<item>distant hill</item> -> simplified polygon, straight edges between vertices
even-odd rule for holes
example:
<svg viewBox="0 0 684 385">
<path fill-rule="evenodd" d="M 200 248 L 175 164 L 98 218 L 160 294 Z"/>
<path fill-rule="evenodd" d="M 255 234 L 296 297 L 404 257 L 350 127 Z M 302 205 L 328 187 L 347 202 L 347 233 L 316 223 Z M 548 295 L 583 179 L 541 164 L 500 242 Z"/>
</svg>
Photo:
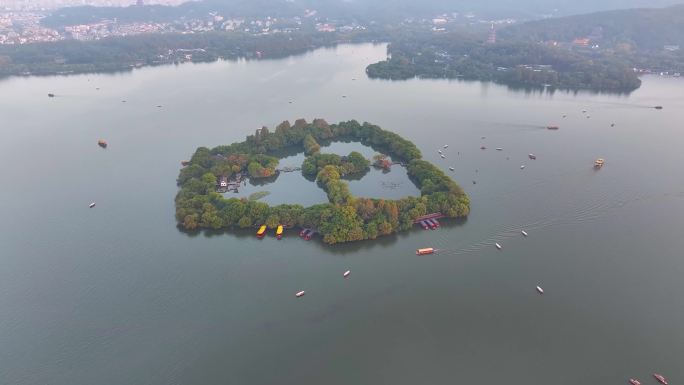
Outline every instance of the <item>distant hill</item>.
<svg viewBox="0 0 684 385">
<path fill-rule="evenodd" d="M 372 20 L 387 22 L 395 21 L 410 17 L 422 17 L 429 18 L 444 13 L 463 13 L 474 12 L 478 18 L 494 18 L 513 17 L 522 20 L 532 20 L 547 16 L 559 16 L 608 10 L 641 7 L 661 7 L 676 4 L 683 0 L 487 0 L 297 0 L 203 0 L 183 4 L 177 7 L 155 6 L 135 7 L 78 7 L 64 8 L 54 12 L 43 21 L 44 25 L 55 28 L 67 25 L 90 23 L 105 19 L 117 19 L 122 22 L 169 21 L 185 18 L 202 17 L 212 12 L 217 12 L 226 17 L 285 17 L 303 15 L 305 9 L 314 9 L 320 15 L 328 18 L 353 19 L 364 22 Z"/>
<path fill-rule="evenodd" d="M 498 32 L 498 38 L 508 40 L 547 41 L 570 42 L 578 38 L 591 38 L 590 44 L 597 44 L 603 48 L 609 47 L 622 50 L 646 53 L 663 51 L 665 45 L 684 47 L 684 4 L 666 8 L 617 10 L 535 21 L 509 27 Z"/>
</svg>

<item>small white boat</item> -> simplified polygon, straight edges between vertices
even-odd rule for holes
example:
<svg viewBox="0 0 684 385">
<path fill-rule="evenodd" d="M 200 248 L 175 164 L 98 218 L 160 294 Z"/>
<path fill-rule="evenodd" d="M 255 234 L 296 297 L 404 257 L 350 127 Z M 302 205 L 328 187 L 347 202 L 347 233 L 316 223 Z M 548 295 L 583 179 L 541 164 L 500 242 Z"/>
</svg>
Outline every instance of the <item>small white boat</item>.
<svg viewBox="0 0 684 385">
<path fill-rule="evenodd" d="M 441 154 L 442 154 L 442 150 L 438 150 L 438 153 Z"/>
<path fill-rule="evenodd" d="M 536 286 L 536 290 L 541 294 L 544 294 L 544 291 L 540 286 Z"/>
<path fill-rule="evenodd" d="M 525 165 L 521 165 L 520 168 L 520 169 L 524 169 L 525 167 Z"/>
<path fill-rule="evenodd" d="M 451 171 L 454 171 L 455 170 L 454 167 L 449 167 L 450 172 Z"/>
<path fill-rule="evenodd" d="M 523 236 L 527 237 L 528 235 L 528 233 L 526 231 L 522 230 L 521 232 Z"/>
<path fill-rule="evenodd" d="M 582 110 L 582 113 L 586 113 L 588 111 L 586 110 Z"/>
<path fill-rule="evenodd" d="M 496 248 L 500 250 L 502 249 L 502 247 L 499 243 L 495 243 Z"/>
<path fill-rule="evenodd" d="M 300 291 L 295 294 L 298 298 L 303 296 L 305 295 L 305 291 Z"/>
<path fill-rule="evenodd" d="M 445 148 L 445 149 L 449 147 L 449 145 L 444 145 L 443 148 Z"/>
<path fill-rule="evenodd" d="M 94 202 L 93 202 L 89 204 L 89 208 L 91 208 L 95 207 L 96 203 Z"/>
<path fill-rule="evenodd" d="M 351 272 L 350 271 L 349 269 L 348 271 L 344 272 L 343 277 L 345 278 L 349 277 Z"/>
<path fill-rule="evenodd" d="M 501 151 L 504 149 L 502 148 L 496 148 L 497 151 Z"/>
<path fill-rule="evenodd" d="M 442 154 L 440 155 L 442 159 L 445 159 L 445 155 Z"/>
</svg>

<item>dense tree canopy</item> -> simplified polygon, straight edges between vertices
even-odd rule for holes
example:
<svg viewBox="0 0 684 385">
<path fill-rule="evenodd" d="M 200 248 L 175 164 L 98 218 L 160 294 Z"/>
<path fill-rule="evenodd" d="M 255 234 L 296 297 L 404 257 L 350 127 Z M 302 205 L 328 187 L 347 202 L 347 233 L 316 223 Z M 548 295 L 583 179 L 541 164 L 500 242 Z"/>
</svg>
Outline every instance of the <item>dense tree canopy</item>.
<svg viewBox="0 0 684 385">
<path fill-rule="evenodd" d="M 200 229 L 247 228 L 263 224 L 272 228 L 278 225 L 309 227 L 316 228 L 328 244 L 369 239 L 409 229 L 416 217 L 433 212 L 440 212 L 451 218 L 467 216 L 469 212 L 469 199 L 457 183 L 432 164 L 421 159 L 421 154 L 414 144 L 398 135 L 368 123 L 361 124 L 353 120 L 332 125 L 319 118 L 309 124 L 301 118 L 292 125 L 286 121 L 277 126 L 274 133 L 263 127 L 242 142 L 210 149 L 198 148 L 186 167 L 182 169 L 178 178 L 180 189 L 176 197 L 176 219 L 181 227 L 188 230 Z M 247 174 L 251 177 L 263 177 L 277 166 L 276 151 L 295 146 L 304 150 L 318 146 L 318 140 L 333 141 L 359 141 L 406 164 L 409 177 L 421 189 L 421 196 L 392 200 L 353 197 L 342 176 L 367 171 L 370 162 L 356 151 L 344 157 L 312 151 L 303 164 L 303 173 L 316 175 L 316 181 L 327 193 L 330 202 L 305 208 L 299 205 L 282 205 L 274 206 L 248 199 L 226 198 L 216 192 L 217 179 L 239 173 Z"/>
<path fill-rule="evenodd" d="M 415 77 L 430 78 L 455 78 L 469 80 L 483 80 L 521 86 L 537 86 L 548 85 L 561 88 L 619 91 L 630 91 L 639 87 L 641 82 L 630 66 L 629 62 L 609 55 L 581 52 L 546 45 L 535 42 L 506 41 L 493 44 L 487 44 L 478 39 L 458 34 L 415 36 L 398 40 L 389 45 L 390 59 L 367 66 L 368 77 L 401 80 Z"/>
</svg>

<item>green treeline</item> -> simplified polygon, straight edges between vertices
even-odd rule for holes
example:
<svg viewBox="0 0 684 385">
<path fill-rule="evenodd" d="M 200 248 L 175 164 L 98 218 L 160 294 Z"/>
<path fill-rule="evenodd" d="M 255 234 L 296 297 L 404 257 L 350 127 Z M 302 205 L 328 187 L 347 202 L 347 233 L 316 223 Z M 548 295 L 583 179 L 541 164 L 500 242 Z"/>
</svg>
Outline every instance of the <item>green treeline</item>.
<svg viewBox="0 0 684 385">
<path fill-rule="evenodd" d="M 318 153 L 306 158 L 302 166 L 302 171 L 304 174 L 309 176 L 316 175 L 324 168 L 330 165 L 335 167 L 340 175 L 343 176 L 362 173 L 368 170 L 371 162 L 364 158 L 360 153 L 353 151 L 347 156 L 340 156 L 336 154 L 322 154 Z"/>
<path fill-rule="evenodd" d="M 366 70 L 369 77 L 399 80 L 416 77 L 427 78 L 455 78 L 467 80 L 492 81 L 517 86 L 535 86 L 550 85 L 558 88 L 603 90 L 612 91 L 631 91 L 639 87 L 641 82 L 627 62 L 608 55 L 579 53 L 571 50 L 540 44 L 536 42 L 501 42 L 494 44 L 484 43 L 480 40 L 457 34 L 446 34 L 442 35 L 415 36 L 393 42 L 388 48 L 391 56 L 388 60 L 369 65 Z"/>
<path fill-rule="evenodd" d="M 322 119 L 315 119 L 311 124 L 300 118 L 292 125 L 286 121 L 278 125 L 273 133 L 263 127 L 242 142 L 210 149 L 198 148 L 187 166 L 181 170 L 178 180 L 180 190 L 176 197 L 176 219 L 181 227 L 188 230 L 200 229 L 249 228 L 263 224 L 273 228 L 279 225 L 317 228 L 325 242 L 330 244 L 368 239 L 410 229 L 415 218 L 428 213 L 439 212 L 453 218 L 466 216 L 469 212 L 469 199 L 458 185 L 434 165 L 421 159 L 421 153 L 413 143 L 395 134 L 368 123 L 361 124 L 354 120 L 330 125 Z M 343 176 L 367 170 L 370 162 L 355 151 L 345 157 L 315 152 L 304 161 L 303 173 L 316 174 L 316 181 L 327 193 L 330 202 L 307 207 L 296 205 L 270 206 L 264 203 L 246 199 L 226 198 L 215 191 L 218 178 L 246 172 L 251 174 L 250 165 L 257 164 L 264 168 L 277 164 L 277 159 L 269 155 L 283 149 L 295 146 L 303 150 L 320 141 L 357 141 L 370 146 L 377 151 L 385 151 L 394 159 L 407 163 L 408 176 L 421 189 L 421 197 L 409 197 L 393 200 L 353 197 Z"/>
<path fill-rule="evenodd" d="M 592 43 L 618 54 L 622 51 L 643 54 L 656 54 L 664 53 L 663 46 L 668 45 L 677 45 L 684 46 L 684 4 L 663 8 L 648 8 L 615 10 L 557 18 L 532 21 L 508 27 L 500 31 L 499 36 L 508 40 L 537 42 L 544 41 L 570 42 L 577 38 L 589 37 Z"/>
<path fill-rule="evenodd" d="M 306 32 L 274 35 L 257 36 L 236 32 L 208 32 L 199 34 L 145 34 L 122 37 L 115 37 L 92 41 L 65 40 L 56 42 L 15 45 L 0 45 L 0 76 L 21 75 L 44 75 L 74 73 L 126 71 L 136 67 L 177 63 L 187 61 L 186 55 L 191 54 L 192 62 L 208 62 L 220 59 L 257 58 L 278 58 L 303 53 L 314 48 L 333 45 L 341 40 L 352 41 L 356 39 L 356 35 L 327 34 Z"/>
</svg>

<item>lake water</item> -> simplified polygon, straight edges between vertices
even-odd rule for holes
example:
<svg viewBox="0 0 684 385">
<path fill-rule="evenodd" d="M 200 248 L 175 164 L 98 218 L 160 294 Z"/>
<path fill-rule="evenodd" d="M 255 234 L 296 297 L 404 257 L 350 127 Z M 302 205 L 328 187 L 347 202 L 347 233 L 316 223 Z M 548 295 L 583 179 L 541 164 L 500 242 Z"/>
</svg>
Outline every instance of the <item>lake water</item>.
<svg viewBox="0 0 684 385">
<path fill-rule="evenodd" d="M 127 74 L 8 79 L 0 82 L 0 214 L 0 383 L 20 385 L 355 384 L 621 384 L 631 376 L 651 384 L 650 373 L 660 372 L 673 383 L 684 381 L 684 182 L 681 169 L 684 162 L 684 81 L 647 76 L 641 88 L 630 95 L 521 92 L 491 84 L 434 80 L 376 81 L 365 78 L 364 65 L 385 58 L 383 45 L 355 45 L 321 50 L 284 60 L 227 62 L 146 68 Z M 331 247 L 287 233 L 283 240 L 254 238 L 253 231 L 189 236 L 175 227 L 173 202 L 180 163 L 197 148 L 241 141 L 256 128 L 298 118 L 370 121 L 410 139 L 434 162 L 459 181 L 473 200 L 467 221 L 445 222 L 439 231 L 416 230 L 380 240 Z M 294 173 L 263 189 L 274 192 L 264 199 L 298 199 L 307 204 L 326 199 L 321 190 L 307 188 Z M 387 174 L 371 173 L 350 187 L 356 195 L 416 194 L 412 188 L 380 189 L 377 181 L 403 182 L 400 167 Z M 413 253 L 418 247 L 437 247 L 443 252 L 419 258 Z M 591 167 L 598 156 L 607 160 L 599 172 Z M 95 144 L 101 137 L 110 143 L 105 151 Z M 559 124 L 558 132 L 544 129 L 547 124 Z M 448 144 L 443 161 L 436 150 Z M 303 299 L 293 297 L 298 290 L 308 291 Z"/>
<path fill-rule="evenodd" d="M 247 198 L 252 194 L 260 192 L 266 192 L 270 194 L 258 200 L 273 205 L 289 203 L 306 206 L 328 202 L 327 194 L 313 181 L 308 180 L 301 172 L 296 172 L 282 172 L 274 177 L 263 179 L 253 179 L 245 180 L 236 193 L 232 191 L 224 194 L 225 197 Z M 371 167 L 367 173 L 360 175 L 354 175 L 346 176 L 351 193 L 359 197 L 380 197 L 390 199 L 397 199 L 407 196 L 420 196 L 420 191 L 409 179 L 405 168 L 395 164 L 388 173 Z M 336 142 L 321 147 L 321 153 L 331 153 L 344 156 L 353 151 L 357 151 L 370 161 L 377 152 L 359 143 L 352 143 Z M 303 151 L 296 155 L 289 155 L 280 159 L 279 168 L 292 167 L 300 167 L 306 158 Z"/>
</svg>

